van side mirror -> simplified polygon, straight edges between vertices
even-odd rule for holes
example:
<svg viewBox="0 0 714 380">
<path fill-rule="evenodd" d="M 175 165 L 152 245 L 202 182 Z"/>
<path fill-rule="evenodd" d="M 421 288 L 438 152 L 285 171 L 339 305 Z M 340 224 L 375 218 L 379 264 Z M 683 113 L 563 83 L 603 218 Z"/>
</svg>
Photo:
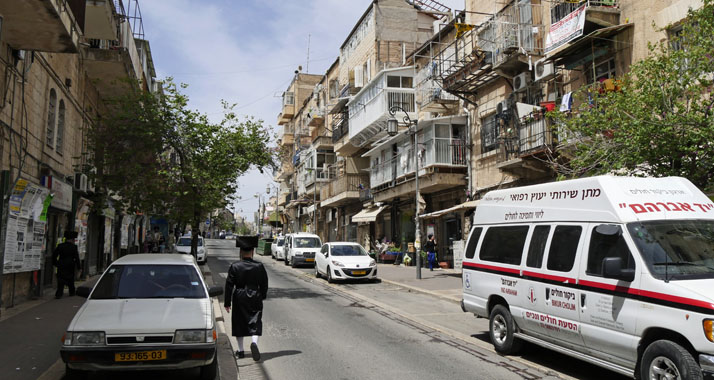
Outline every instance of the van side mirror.
<svg viewBox="0 0 714 380">
<path fill-rule="evenodd" d="M 635 275 L 635 271 L 632 269 L 628 269 L 624 268 L 624 264 L 621 257 L 608 257 L 603 259 L 603 276 L 606 278 L 611 278 L 631 282 L 634 280 Z"/>
<path fill-rule="evenodd" d="M 88 298 L 89 294 L 90 295 L 92 288 L 84 286 L 78 286 L 76 290 L 76 295 L 84 298 Z"/>
</svg>

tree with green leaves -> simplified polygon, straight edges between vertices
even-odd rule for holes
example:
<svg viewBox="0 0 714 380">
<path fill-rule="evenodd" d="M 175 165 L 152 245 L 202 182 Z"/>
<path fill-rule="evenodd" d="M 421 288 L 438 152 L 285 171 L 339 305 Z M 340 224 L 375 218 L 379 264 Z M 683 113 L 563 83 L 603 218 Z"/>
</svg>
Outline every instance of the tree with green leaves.
<svg viewBox="0 0 714 380">
<path fill-rule="evenodd" d="M 647 58 L 631 65 L 630 71 L 614 82 L 620 90 L 607 91 L 597 86 L 586 86 L 574 95 L 580 105 L 570 114 L 554 111 L 548 114 L 554 118 L 559 132 L 560 144 L 555 151 L 560 153 L 557 158 L 551 158 L 550 162 L 561 177 L 576 177 L 610 173 L 621 173 L 630 175 L 671 176 L 684 176 L 701 188 L 714 191 L 714 99 L 712 92 L 714 71 L 714 0 L 704 0 L 701 8 L 689 11 L 680 33 L 650 46 Z"/>
<path fill-rule="evenodd" d="M 131 212 L 136 211 L 165 216 L 173 220 L 192 223 L 194 234 L 192 252 L 196 249 L 198 227 L 211 210 L 225 206 L 239 187 L 238 178 L 251 168 L 263 169 L 274 166 L 273 150 L 268 147 L 270 139 L 262 121 L 249 118 L 240 119 L 233 111 L 233 106 L 223 103 L 225 114 L 219 123 L 212 123 L 206 115 L 188 107 L 188 97 L 180 92 L 186 85 L 178 87 L 169 79 L 164 84 L 163 93 L 158 95 L 136 90 L 111 101 L 109 116 L 98 122 L 89 135 L 95 150 L 93 165 L 97 168 L 96 183 L 118 197 L 120 206 Z"/>
</svg>

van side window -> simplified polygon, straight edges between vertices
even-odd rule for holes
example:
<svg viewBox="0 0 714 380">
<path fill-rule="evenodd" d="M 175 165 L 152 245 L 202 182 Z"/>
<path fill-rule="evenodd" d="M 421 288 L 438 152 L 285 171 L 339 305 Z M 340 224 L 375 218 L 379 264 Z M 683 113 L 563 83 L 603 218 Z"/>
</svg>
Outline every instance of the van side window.
<svg viewBox="0 0 714 380">
<path fill-rule="evenodd" d="M 526 265 L 529 267 L 539 268 L 542 266 L 546 243 L 551 227 L 546 225 L 540 225 L 535 227 L 532 235 L 527 258 Z"/>
<path fill-rule="evenodd" d="M 547 265 L 547 269 L 557 271 L 567 272 L 572 270 L 575 260 L 579 241 L 582 230 L 582 226 L 557 226 L 554 231 L 554 234 L 551 242 Z"/>
<path fill-rule="evenodd" d="M 598 233 L 597 226 L 593 229 L 589 247 L 586 274 L 594 276 L 603 276 L 603 259 L 610 257 L 619 257 L 626 266 L 626 269 L 635 269 L 635 263 L 631 252 L 628 247 L 623 235 L 621 228 L 617 226 L 619 233 L 613 234 L 607 234 Z"/>
<path fill-rule="evenodd" d="M 520 264 L 527 235 L 530 226 L 506 226 L 502 227 L 492 227 L 487 229 L 481 248 L 479 258 L 482 260 L 516 265 Z"/>
<path fill-rule="evenodd" d="M 478 227 L 471 232 L 466 249 L 465 257 L 468 259 L 473 259 L 478 242 L 483 228 L 482 227 Z"/>
</svg>

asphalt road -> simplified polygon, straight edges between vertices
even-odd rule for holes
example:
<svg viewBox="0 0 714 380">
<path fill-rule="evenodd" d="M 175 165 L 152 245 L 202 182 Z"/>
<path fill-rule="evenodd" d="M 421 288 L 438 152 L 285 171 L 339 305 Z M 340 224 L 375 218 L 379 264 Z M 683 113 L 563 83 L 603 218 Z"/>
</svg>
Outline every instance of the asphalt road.
<svg viewBox="0 0 714 380">
<path fill-rule="evenodd" d="M 305 275 L 267 257 L 258 257 L 266 266 L 269 275 L 270 289 L 264 305 L 263 334 L 259 344 L 262 354 L 262 362 L 254 363 L 250 357 L 238 360 L 240 379 L 380 379 L 552 379 L 556 377 L 465 342 L 457 342 L 447 334 L 420 324 L 366 301 L 350 290 L 330 285 Z M 215 283 L 222 285 L 230 262 L 238 260 L 233 241 L 212 240 L 207 243 L 210 250 L 209 267 Z M 382 284 L 354 284 L 353 286 L 378 287 Z"/>
</svg>

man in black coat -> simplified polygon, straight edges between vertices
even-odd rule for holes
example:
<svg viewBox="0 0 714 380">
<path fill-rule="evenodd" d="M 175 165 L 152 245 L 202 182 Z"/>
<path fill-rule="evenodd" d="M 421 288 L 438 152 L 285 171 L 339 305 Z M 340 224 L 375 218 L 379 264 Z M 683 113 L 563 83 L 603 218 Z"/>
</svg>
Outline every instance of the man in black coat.
<svg viewBox="0 0 714 380">
<path fill-rule="evenodd" d="M 260 360 L 260 353 L 257 345 L 258 337 L 262 335 L 262 320 L 263 300 L 267 297 L 268 285 L 267 273 L 262 263 L 253 260 L 253 252 L 258 243 L 258 236 L 237 236 L 235 245 L 240 248 L 241 261 L 234 262 L 229 268 L 225 285 L 225 300 L 224 305 L 227 312 L 231 312 L 231 305 L 233 305 L 232 322 L 232 335 L 237 337 L 239 349 L 235 354 L 240 358 L 245 357 L 243 341 L 244 336 L 252 336 L 251 350 L 252 358 L 256 361 Z"/>
<path fill-rule="evenodd" d="M 80 261 L 77 246 L 74 244 L 78 234 L 76 231 L 67 231 L 64 233 L 65 241 L 57 246 L 53 252 L 53 264 L 57 269 L 57 288 L 55 296 L 58 299 L 62 297 L 65 285 L 69 287 L 69 296 L 75 295 L 75 269 L 80 270 Z"/>
</svg>

